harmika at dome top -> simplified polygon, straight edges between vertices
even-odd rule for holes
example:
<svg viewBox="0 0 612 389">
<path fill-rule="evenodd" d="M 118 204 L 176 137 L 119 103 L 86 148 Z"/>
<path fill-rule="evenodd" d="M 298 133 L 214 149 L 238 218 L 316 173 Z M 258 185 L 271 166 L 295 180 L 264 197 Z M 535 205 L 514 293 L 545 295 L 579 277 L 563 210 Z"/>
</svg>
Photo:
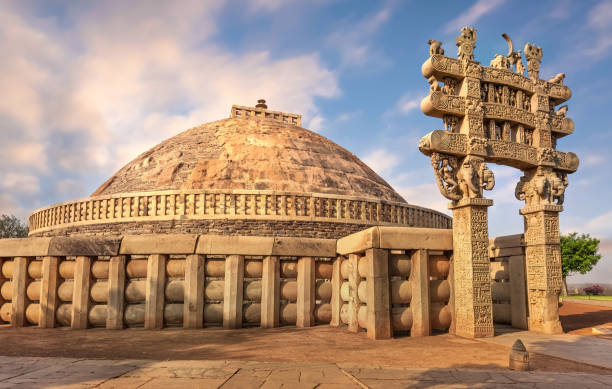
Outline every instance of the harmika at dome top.
<svg viewBox="0 0 612 389">
<path fill-rule="evenodd" d="M 101 186 L 87 199 L 59 204 L 33 212 L 30 218 L 30 235 L 66 235 L 89 234 L 116 235 L 130 233 L 178 232 L 321 237 L 337 237 L 375 225 L 404 225 L 424 227 L 450 228 L 450 217 L 435 211 L 409 205 L 377 174 L 354 155 L 326 138 L 300 127 L 302 116 L 268 110 L 263 101 L 255 107 L 233 106 L 230 118 L 198 126 L 183 132 L 163 142 L 142 154 L 121 169 Z"/>
</svg>

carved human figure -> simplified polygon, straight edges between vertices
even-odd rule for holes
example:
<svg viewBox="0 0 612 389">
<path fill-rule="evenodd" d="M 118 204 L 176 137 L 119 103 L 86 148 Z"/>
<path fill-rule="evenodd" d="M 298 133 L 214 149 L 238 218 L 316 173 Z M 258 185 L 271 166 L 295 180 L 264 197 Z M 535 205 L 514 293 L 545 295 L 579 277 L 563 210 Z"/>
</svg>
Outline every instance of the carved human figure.
<svg viewBox="0 0 612 389">
<path fill-rule="evenodd" d="M 533 131 L 531 130 L 525 130 L 525 144 L 530 145 L 530 147 L 533 143 Z"/>
<path fill-rule="evenodd" d="M 502 97 L 503 91 L 502 86 L 495 86 L 495 103 L 501 104 L 502 102 Z"/>
<path fill-rule="evenodd" d="M 489 85 L 488 83 L 482 83 L 480 90 L 481 96 L 481 101 L 486 102 L 488 101 Z"/>
<path fill-rule="evenodd" d="M 505 121 L 502 126 L 502 140 L 506 141 L 510 141 L 511 139 L 511 126 L 510 122 Z"/>
<path fill-rule="evenodd" d="M 509 104 L 514 107 L 516 106 L 516 91 L 511 89 L 510 91 L 509 89 Z"/>
<path fill-rule="evenodd" d="M 529 111 L 531 110 L 531 102 L 529 96 L 524 96 L 523 103 L 523 109 Z"/>
<path fill-rule="evenodd" d="M 436 54 L 444 55 L 444 49 L 442 48 L 442 44 L 440 41 L 434 40 L 428 40 L 429 48 L 429 52 L 430 56 L 432 56 Z"/>
<path fill-rule="evenodd" d="M 444 115 L 443 118 L 444 126 L 446 131 L 449 132 L 457 132 L 458 119 L 456 116 L 452 115 Z"/>
<path fill-rule="evenodd" d="M 456 93 L 457 82 L 454 78 L 450 77 L 446 77 L 444 80 L 444 86 L 441 91 L 445 94 L 450 95 L 455 95 Z"/>
<path fill-rule="evenodd" d="M 535 80 L 539 77 L 540 66 L 542 57 L 543 55 L 542 48 L 531 44 L 526 42 L 524 49 L 525 56 L 527 60 L 527 70 L 530 77 Z"/>
<path fill-rule="evenodd" d="M 432 152 L 430 159 L 434 172 L 437 184 L 441 194 L 450 200 L 456 201 L 461 199 L 461 193 L 459 193 L 457 178 L 457 161 L 455 157 Z"/>
<path fill-rule="evenodd" d="M 456 44 L 458 48 L 458 52 L 457 56 L 462 62 L 473 61 L 474 57 L 473 53 L 475 48 L 476 36 L 476 28 L 470 28 L 466 26 L 462 28 L 460 34 L 456 39 Z"/>
<path fill-rule="evenodd" d="M 502 138 L 502 127 L 496 123 L 495 124 L 495 135 L 494 139 L 499 140 L 503 139 Z"/>
<path fill-rule="evenodd" d="M 519 143 L 525 143 L 525 130 L 523 126 L 521 125 L 520 124 L 517 128 L 515 141 Z"/>
<path fill-rule="evenodd" d="M 519 75 L 524 75 L 525 69 L 525 67 L 522 60 L 521 52 L 520 50 L 516 52 L 517 56 L 516 57 L 516 73 L 521 74 Z"/>
</svg>

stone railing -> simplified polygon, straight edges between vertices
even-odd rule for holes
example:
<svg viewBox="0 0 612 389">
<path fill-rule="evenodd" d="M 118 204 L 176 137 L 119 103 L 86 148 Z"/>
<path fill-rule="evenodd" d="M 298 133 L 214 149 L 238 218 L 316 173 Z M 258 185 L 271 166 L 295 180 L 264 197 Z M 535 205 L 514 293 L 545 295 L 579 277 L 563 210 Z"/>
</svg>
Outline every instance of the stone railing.
<svg viewBox="0 0 612 389">
<path fill-rule="evenodd" d="M 508 324 L 515 328 L 528 330 L 527 315 L 527 306 L 525 264 L 525 247 L 523 234 L 490 238 L 489 255 L 491 259 L 491 291 L 493 302 L 493 318 L 495 323 Z"/>
<path fill-rule="evenodd" d="M 238 190 L 233 191 L 201 190 L 146 192 L 94 197 L 57 204 L 34 211 L 29 218 L 30 234 L 35 235 L 60 228 L 122 222 L 141 222 L 184 219 L 204 220 L 209 219 L 239 219 L 286 220 L 349 223 L 368 225 L 376 224 L 403 225 L 407 226 L 437 228 L 451 228 L 452 220 L 449 216 L 433 210 L 402 203 L 368 199 L 347 196 Z"/>
<path fill-rule="evenodd" d="M 277 327 L 281 324 L 303 327 L 331 321 L 332 279 L 332 259 L 336 257 L 336 240 L 324 239 L 165 234 L 161 235 L 137 235 L 114 239 L 90 237 L 72 237 L 0 239 L 0 323 L 8 322 L 15 327 L 34 325 L 44 328 L 67 326 L 74 328 L 101 327 L 117 329 L 127 326 L 143 326 L 149 329 L 173 326 L 192 328 L 220 325 L 227 328 L 247 326 Z"/>
<path fill-rule="evenodd" d="M 411 336 L 428 336 L 434 330 L 447 330 L 451 325 L 452 310 L 449 305 L 452 289 L 449 281 L 450 259 L 452 251 L 452 230 L 392 227 L 373 227 L 338 240 L 337 249 L 339 256 L 334 263 L 332 279 L 332 325 L 347 324 L 350 331 L 366 330 L 369 338 L 382 339 L 392 337 L 394 333 L 409 331 Z"/>
<path fill-rule="evenodd" d="M 0 239 L 0 323 L 9 323 L 14 327 L 33 325 L 43 328 L 66 326 L 73 328 L 104 327 L 115 330 L 127 327 L 161 328 L 167 326 L 190 328 L 217 326 L 236 328 L 251 326 L 272 327 L 287 325 L 306 327 L 325 322 L 337 327 L 346 324 L 352 332 L 364 327 L 373 339 L 387 338 L 398 332 L 409 331 L 412 336 L 430 336 L 432 329 L 446 330 L 451 325 L 449 263 L 452 235 L 451 230 L 396 227 L 374 227 L 338 240 L 298 238 L 175 234 L 127 235 L 120 238 L 78 237 Z"/>
</svg>

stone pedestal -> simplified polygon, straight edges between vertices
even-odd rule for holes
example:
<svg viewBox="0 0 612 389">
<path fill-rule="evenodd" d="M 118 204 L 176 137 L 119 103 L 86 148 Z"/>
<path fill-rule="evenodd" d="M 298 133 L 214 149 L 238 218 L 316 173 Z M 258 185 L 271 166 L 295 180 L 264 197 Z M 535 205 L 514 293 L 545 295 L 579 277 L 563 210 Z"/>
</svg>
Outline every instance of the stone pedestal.
<svg viewBox="0 0 612 389">
<path fill-rule="evenodd" d="M 489 337 L 494 335 L 492 312 L 492 302 L 490 280 L 490 267 L 488 251 L 488 224 L 487 207 L 493 204 L 493 200 L 482 198 L 471 198 L 461 200 L 449 206 L 453 213 L 453 245 L 454 255 L 453 288 L 455 300 L 454 305 L 453 326 L 455 335 L 472 338 L 481 337 Z"/>
<path fill-rule="evenodd" d="M 529 330 L 551 334 L 563 333 L 559 318 L 558 301 L 562 283 L 561 257 L 558 213 L 564 209 L 561 205 L 537 205 L 527 206 L 519 212 L 524 216 L 525 230 L 526 281 L 527 287 L 528 311 L 528 324 Z"/>
</svg>

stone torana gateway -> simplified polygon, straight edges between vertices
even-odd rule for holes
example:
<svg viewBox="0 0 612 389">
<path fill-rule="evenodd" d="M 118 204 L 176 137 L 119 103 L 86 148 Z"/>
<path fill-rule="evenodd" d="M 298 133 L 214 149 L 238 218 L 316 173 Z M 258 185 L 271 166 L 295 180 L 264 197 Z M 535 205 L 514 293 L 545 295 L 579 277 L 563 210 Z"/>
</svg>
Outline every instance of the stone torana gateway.
<svg viewBox="0 0 612 389">
<path fill-rule="evenodd" d="M 561 73 L 547 81 L 539 78 L 542 49 L 529 43 L 524 46 L 528 78 L 525 74 L 521 51 L 514 51 L 513 41 L 503 33 L 509 47 L 507 55 L 496 55 L 487 68 L 474 60 L 476 29 L 464 27 L 457 39 L 458 59 L 446 57 L 439 41 L 430 41 L 430 58 L 422 65 L 422 73 L 430 83 L 430 93 L 421 103 L 421 109 L 426 115 L 443 118 L 444 130 L 433 131 L 421 139 L 419 149 L 430 158 L 440 193 L 451 201 L 449 208 L 453 211 L 454 293 L 455 310 L 453 328 L 458 335 L 477 336 L 492 336 L 494 315 L 491 291 L 487 209 L 494 201 L 483 197 L 483 190 L 492 190 L 495 184 L 494 176 L 486 163 L 497 163 L 521 169 L 524 175 L 517 184 L 515 192 L 517 199 L 525 201 L 525 207 L 519 211 L 524 217 L 525 232 L 524 237 L 525 250 L 528 329 L 549 333 L 562 333 L 558 312 L 558 300 L 562 279 L 558 214 L 562 209 L 565 189 L 568 184 L 567 174 L 577 170 L 578 158 L 574 153 L 557 151 L 557 139 L 572 133 L 574 129 L 573 121 L 566 117 L 567 106 L 556 107 L 568 100 L 572 93 L 563 83 L 565 75 Z"/>
<path fill-rule="evenodd" d="M 263 99 L 255 107 L 232 106 L 229 118 L 188 129 L 143 153 L 107 180 L 88 198 L 53 205 L 32 212 L 29 238 L 0 240 L 0 323 L 21 326 L 121 329 L 127 327 L 159 328 L 177 326 L 196 328 L 222 326 L 226 328 L 330 325 L 356 332 L 364 330 L 371 339 L 385 339 L 400 334 L 423 336 L 450 331 L 464 337 L 491 336 L 494 322 L 546 332 L 560 332 L 557 301 L 561 279 L 558 222 L 567 176 L 579 165 L 575 154 L 556 151 L 555 140 L 574 131 L 572 121 L 564 116 L 568 108 L 552 109 L 571 97 L 561 75 L 547 82 L 537 78 L 542 49 L 529 44 L 524 49 L 530 78 L 525 77 L 520 51 L 514 52 L 511 41 L 508 56 L 497 56 L 487 68 L 472 60 L 477 31 L 465 27 L 457 41 L 460 59 L 446 58 L 440 42 L 430 41 L 430 58 L 422 67 L 431 84 L 431 94 L 421 103 L 424 113 L 444 119 L 445 131 L 434 131 L 422 139 L 420 149 L 430 157 L 441 193 L 452 201 L 453 217 L 409 203 L 356 156 L 322 136 L 301 127 L 301 115 L 270 110 Z M 493 202 L 482 197 L 482 191 L 492 189 L 495 181 L 485 162 L 504 163 L 526 172 L 517 187 L 517 197 L 525 201 L 525 234 L 488 239 L 487 208 Z"/>
</svg>

